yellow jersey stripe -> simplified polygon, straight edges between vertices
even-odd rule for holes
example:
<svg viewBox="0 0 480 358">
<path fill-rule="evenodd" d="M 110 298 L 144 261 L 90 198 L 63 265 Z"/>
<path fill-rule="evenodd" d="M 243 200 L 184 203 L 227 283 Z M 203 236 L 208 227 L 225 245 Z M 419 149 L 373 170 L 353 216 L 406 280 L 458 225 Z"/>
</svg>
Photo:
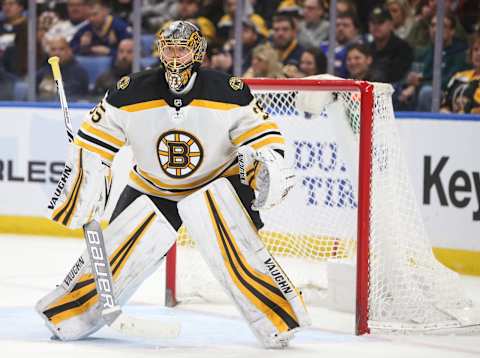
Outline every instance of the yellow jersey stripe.
<svg viewBox="0 0 480 358">
<path fill-rule="evenodd" d="M 112 162 L 114 158 L 114 154 L 98 148 L 92 144 L 85 142 L 82 140 L 77 136 L 74 141 L 74 143 L 83 148 L 89 151 L 99 154 L 102 158 L 108 160 L 106 161 Z"/>
<path fill-rule="evenodd" d="M 189 104 L 190 106 L 206 108 L 220 110 L 228 110 L 240 107 L 239 105 L 235 104 L 221 102 L 206 100 L 195 99 Z"/>
<path fill-rule="evenodd" d="M 120 107 L 120 109 L 129 112 L 134 112 L 151 109 L 164 107 L 168 105 L 166 101 L 164 100 L 153 100 L 151 101 L 137 103 Z"/>
<path fill-rule="evenodd" d="M 279 130 L 279 129 L 278 125 L 274 122 L 271 122 L 267 123 L 263 123 L 245 132 L 232 140 L 233 144 L 238 145 L 254 137 L 263 132 L 270 130 Z"/>
<path fill-rule="evenodd" d="M 181 192 L 175 193 L 170 192 L 161 190 L 153 186 L 149 183 L 145 179 L 140 177 L 139 174 L 132 170 L 129 176 L 132 181 L 136 186 L 140 188 L 140 191 L 156 196 L 167 197 L 179 197 L 186 196 L 192 193 L 194 190 L 186 190 Z"/>
<path fill-rule="evenodd" d="M 93 136 L 95 136 L 101 139 L 107 143 L 118 148 L 124 146 L 125 142 L 109 134 L 87 122 L 86 122 L 81 125 L 81 128 L 89 134 Z"/>
<path fill-rule="evenodd" d="M 273 144 L 285 144 L 285 140 L 283 137 L 274 135 L 276 136 L 270 136 L 260 141 L 251 144 L 251 147 L 257 150 L 268 145 Z"/>
<path fill-rule="evenodd" d="M 229 166 L 232 165 L 232 162 L 228 162 L 223 164 L 212 171 L 211 173 L 204 177 L 194 181 L 187 184 L 174 184 L 176 185 L 166 183 L 142 170 L 143 169 L 139 168 L 138 169 L 139 174 L 152 182 L 162 188 L 169 189 L 191 189 L 200 186 L 204 184 L 213 178 L 218 175 Z"/>
<path fill-rule="evenodd" d="M 140 169 L 138 169 L 139 172 L 131 169 L 129 176 L 132 183 L 139 190 L 151 195 L 163 197 L 181 198 L 190 194 L 199 188 L 218 177 L 226 177 L 240 174 L 239 171 L 238 165 L 233 165 L 230 163 L 230 167 L 227 169 L 223 168 L 215 173 L 212 174 L 203 180 L 184 185 L 171 185 L 165 184 L 156 178 L 144 172 Z M 178 189 L 183 191 L 173 192 L 167 189 Z M 159 186 L 165 186 L 164 190 Z M 221 173 L 223 169 L 225 172 Z"/>
</svg>

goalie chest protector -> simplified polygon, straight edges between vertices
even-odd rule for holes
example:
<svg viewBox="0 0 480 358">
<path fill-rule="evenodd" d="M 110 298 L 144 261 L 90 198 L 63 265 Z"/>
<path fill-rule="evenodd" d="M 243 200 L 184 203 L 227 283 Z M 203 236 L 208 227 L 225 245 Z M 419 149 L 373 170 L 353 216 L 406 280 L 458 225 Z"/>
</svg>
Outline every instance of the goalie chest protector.
<svg viewBox="0 0 480 358">
<path fill-rule="evenodd" d="M 153 69 L 122 78 L 90 115 L 79 131 L 84 133 L 78 141 L 82 147 L 97 148 L 102 152 L 111 153 L 110 157 L 105 159 L 111 161 L 120 144 L 129 144 L 133 152 L 134 166 L 130 173 L 130 185 L 143 192 L 177 201 L 201 187 L 220 177 L 238 174 L 236 155 L 236 148 L 252 139 L 259 127 L 263 141 L 270 138 L 267 132 L 278 127 L 271 120 L 267 120 L 255 103 L 248 87 L 240 79 L 220 72 L 199 69 L 192 88 L 186 95 L 176 95 L 169 90 L 162 69 Z M 281 137 L 277 129 L 271 136 Z"/>
</svg>

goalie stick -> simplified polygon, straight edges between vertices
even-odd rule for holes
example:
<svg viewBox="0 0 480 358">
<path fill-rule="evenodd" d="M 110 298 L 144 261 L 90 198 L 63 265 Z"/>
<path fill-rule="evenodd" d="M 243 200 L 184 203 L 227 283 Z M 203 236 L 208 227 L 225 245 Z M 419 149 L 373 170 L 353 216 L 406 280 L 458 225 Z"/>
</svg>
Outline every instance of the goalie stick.
<svg viewBox="0 0 480 358">
<path fill-rule="evenodd" d="M 180 331 L 180 324 L 171 322 L 163 322 L 156 320 L 151 320 L 129 316 L 123 312 L 116 299 L 113 290 L 113 283 L 111 269 L 109 263 L 102 232 L 101 226 L 96 220 L 92 220 L 83 226 L 83 231 L 88 253 L 100 303 L 103 307 L 102 312 L 102 317 L 106 324 L 120 333 L 144 338 L 148 337 L 155 338 L 173 338 L 178 336 Z M 48 62 L 51 66 L 53 75 L 57 88 L 61 107 L 63 112 L 64 122 L 68 140 L 71 143 L 74 139 L 72 125 L 59 65 L 59 58 L 56 56 L 49 58 Z"/>
</svg>

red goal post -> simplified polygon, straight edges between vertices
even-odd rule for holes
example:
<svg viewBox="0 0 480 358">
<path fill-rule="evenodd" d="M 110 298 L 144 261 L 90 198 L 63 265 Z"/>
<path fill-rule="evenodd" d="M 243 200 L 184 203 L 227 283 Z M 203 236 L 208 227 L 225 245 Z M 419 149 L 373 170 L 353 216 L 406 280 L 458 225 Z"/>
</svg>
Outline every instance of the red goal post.
<svg viewBox="0 0 480 358">
<path fill-rule="evenodd" d="M 359 172 L 359 188 L 357 226 L 358 224 L 357 239 L 357 260 L 356 283 L 356 334 L 361 335 L 369 332 L 368 323 L 368 267 L 369 247 L 368 242 L 369 238 L 370 194 L 370 185 L 372 154 L 372 142 L 371 138 L 373 111 L 374 102 L 373 93 L 374 88 L 372 84 L 366 81 L 342 80 L 298 79 L 248 79 L 244 80 L 252 90 L 270 90 L 290 88 L 309 91 L 315 90 L 334 91 L 353 91 L 359 92 L 361 119 L 360 127 L 364 130 L 360 131 L 360 142 L 359 157 L 364 158 L 360 161 Z"/>
</svg>

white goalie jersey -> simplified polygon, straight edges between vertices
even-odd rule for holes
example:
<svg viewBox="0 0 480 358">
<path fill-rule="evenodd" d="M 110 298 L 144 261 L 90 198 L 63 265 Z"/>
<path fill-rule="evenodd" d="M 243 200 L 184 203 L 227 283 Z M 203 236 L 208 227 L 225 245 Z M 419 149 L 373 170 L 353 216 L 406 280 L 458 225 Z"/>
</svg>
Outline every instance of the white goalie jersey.
<svg viewBox="0 0 480 358">
<path fill-rule="evenodd" d="M 144 193 L 177 201 L 218 178 L 238 174 L 237 147 L 248 146 L 255 150 L 269 147 L 283 153 L 285 141 L 276 123 L 261 108 L 255 101 L 248 87 L 239 78 L 209 70 L 199 70 L 192 89 L 186 95 L 175 95 L 169 91 L 162 69 L 153 69 L 122 78 L 117 85 L 91 112 L 81 126 L 75 139 L 77 145 L 89 151 L 99 154 L 107 164 L 111 163 L 115 155 L 123 145 L 130 145 L 135 162 L 130 174 L 129 185 Z"/>
</svg>

